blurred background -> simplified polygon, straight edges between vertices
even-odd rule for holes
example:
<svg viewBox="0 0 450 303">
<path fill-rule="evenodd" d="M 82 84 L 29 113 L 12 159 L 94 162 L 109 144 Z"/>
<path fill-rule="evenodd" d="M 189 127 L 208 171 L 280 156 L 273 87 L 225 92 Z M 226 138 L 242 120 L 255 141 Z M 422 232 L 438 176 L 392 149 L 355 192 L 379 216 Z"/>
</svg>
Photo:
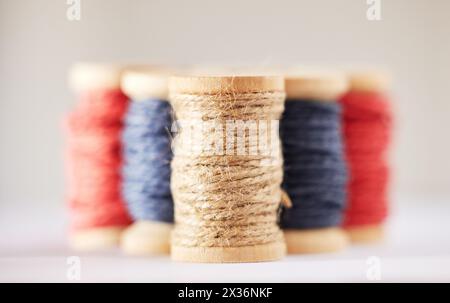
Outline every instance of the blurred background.
<svg viewBox="0 0 450 303">
<path fill-rule="evenodd" d="M 44 238 L 30 237 L 29 231 L 48 225 L 48 229 L 64 225 L 64 172 L 62 152 L 64 138 L 61 127 L 62 116 L 73 106 L 74 96 L 67 88 L 67 71 L 72 63 L 79 60 L 188 65 L 197 64 L 263 66 L 286 66 L 303 64 L 336 65 L 359 63 L 381 64 L 391 70 L 395 81 L 391 92 L 396 113 L 395 137 L 392 148 L 393 179 L 392 192 L 428 205 L 450 201 L 450 141 L 447 134 L 450 129 L 449 75 L 450 67 L 450 0 L 381 0 L 381 21 L 368 21 L 366 14 L 369 7 L 366 0 L 278 0 L 218 1 L 196 0 L 184 1 L 164 0 L 81 0 L 81 21 L 71 21 L 67 19 L 68 0 L 0 0 L 0 220 L 3 232 L 20 235 L 2 239 L 3 249 L 26 238 L 27 244 L 42 243 Z M 412 223 L 408 218 L 405 235 Z M 434 213 L 430 218 L 445 218 Z M 404 251 L 412 251 L 407 244 Z M 57 234 L 65 233 L 62 227 Z"/>
</svg>

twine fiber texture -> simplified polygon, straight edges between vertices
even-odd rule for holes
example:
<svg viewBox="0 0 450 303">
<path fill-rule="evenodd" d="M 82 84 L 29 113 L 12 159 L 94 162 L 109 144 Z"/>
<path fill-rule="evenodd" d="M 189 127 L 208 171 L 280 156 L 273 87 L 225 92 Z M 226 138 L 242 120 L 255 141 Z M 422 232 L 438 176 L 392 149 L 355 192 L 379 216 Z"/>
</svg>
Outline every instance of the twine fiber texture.
<svg viewBox="0 0 450 303">
<path fill-rule="evenodd" d="M 98 90 L 79 94 L 79 101 L 76 107 L 68 116 L 66 120 L 66 131 L 67 135 L 66 158 L 67 175 L 69 188 L 68 195 L 72 229 L 76 230 L 85 228 L 115 226 L 127 226 L 131 221 L 122 199 L 120 187 L 121 183 L 121 172 L 122 158 L 120 137 L 123 125 L 122 120 L 128 105 L 127 97 L 119 90 Z"/>
<path fill-rule="evenodd" d="M 305 229 L 329 227 L 340 225 L 342 220 L 346 194 L 347 173 L 344 158 L 340 121 L 341 117 L 340 105 L 335 102 L 323 102 L 314 100 L 287 100 L 280 126 L 280 132 L 283 145 L 284 169 L 283 187 L 291 199 L 293 207 L 283 210 L 281 221 L 282 227 L 288 229 Z"/>
<path fill-rule="evenodd" d="M 354 226 L 370 224 L 379 224 L 384 221 L 388 213 L 388 195 L 389 167 L 387 161 L 387 154 L 392 128 L 392 116 L 389 99 L 385 94 L 374 92 L 360 92 L 352 91 L 342 97 L 341 102 L 343 106 L 343 121 L 346 146 L 346 155 L 350 172 L 350 179 L 348 187 L 349 198 L 348 206 L 345 215 L 344 226 Z"/>
<path fill-rule="evenodd" d="M 131 101 L 125 120 L 125 126 L 122 138 L 124 149 L 123 188 L 124 197 L 127 203 L 129 211 L 135 220 L 146 220 L 173 223 L 173 203 L 170 188 L 170 163 L 172 159 L 171 142 L 170 132 L 172 119 L 170 104 L 166 100 L 149 99 L 141 101 Z"/>
<path fill-rule="evenodd" d="M 278 128 L 270 138 L 275 151 L 268 153 L 249 153 L 242 155 L 237 149 L 237 144 L 233 144 L 233 149 L 227 152 L 225 146 L 231 142 L 244 142 L 247 152 L 259 143 L 254 136 L 249 136 L 249 131 L 239 132 L 225 127 L 227 121 L 256 121 L 262 125 L 267 121 L 278 120 L 284 108 L 285 93 L 281 92 L 254 92 L 248 93 L 224 92 L 219 94 L 180 94 L 172 93 L 170 98 L 178 121 L 189 121 L 196 125 L 211 122 L 224 127 L 220 130 L 204 128 L 201 136 L 190 136 L 191 132 L 182 126 L 174 140 L 174 158 L 172 164 L 172 190 L 175 206 L 175 227 L 172 237 L 172 245 L 186 247 L 239 247 L 283 241 L 282 233 L 277 225 L 277 217 L 281 197 L 282 165 Z M 223 154 L 215 154 L 210 151 L 223 144 Z M 205 147 L 192 153 L 192 147 Z M 227 139 L 225 133 L 232 137 Z M 259 130 L 263 133 L 269 131 Z"/>
</svg>

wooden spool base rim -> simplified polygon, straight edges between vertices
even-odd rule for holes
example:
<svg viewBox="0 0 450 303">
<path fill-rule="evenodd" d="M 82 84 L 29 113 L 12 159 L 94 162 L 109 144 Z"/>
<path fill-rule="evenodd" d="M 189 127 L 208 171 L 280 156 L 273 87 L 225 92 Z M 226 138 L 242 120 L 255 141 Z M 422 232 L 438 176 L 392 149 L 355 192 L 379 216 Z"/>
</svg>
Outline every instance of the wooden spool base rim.
<svg viewBox="0 0 450 303">
<path fill-rule="evenodd" d="M 378 224 L 376 225 L 368 225 L 358 226 L 346 227 L 345 230 L 347 233 L 349 238 L 352 243 L 362 243 L 360 244 L 369 243 L 375 243 L 383 241 L 385 234 L 383 225 Z"/>
<path fill-rule="evenodd" d="M 120 242 L 120 238 L 121 234 L 125 227 L 121 226 L 116 226 L 112 227 L 103 227 L 91 228 L 78 231 L 74 231 L 70 236 L 69 241 L 70 246 L 74 249 L 80 251 L 91 251 L 109 249 L 118 246 Z"/>
<path fill-rule="evenodd" d="M 171 254 L 172 260 L 182 262 L 209 263 L 231 263 L 254 262 L 261 262 L 278 260 L 284 257 L 286 252 L 285 242 L 278 242 L 251 246 L 233 247 L 191 247 L 171 246 Z"/>
<path fill-rule="evenodd" d="M 338 252 L 344 250 L 348 245 L 349 241 L 345 232 L 340 228 L 319 228 L 321 229 L 299 230 L 285 230 L 284 234 L 286 241 L 288 254 L 301 254 L 324 253 Z"/>
<path fill-rule="evenodd" d="M 170 235 L 174 224 L 171 224 L 162 222 L 142 221 L 138 221 L 134 223 L 123 232 L 121 239 L 121 248 L 126 254 L 139 256 L 140 255 L 160 255 L 162 254 L 167 255 L 170 251 Z"/>
</svg>

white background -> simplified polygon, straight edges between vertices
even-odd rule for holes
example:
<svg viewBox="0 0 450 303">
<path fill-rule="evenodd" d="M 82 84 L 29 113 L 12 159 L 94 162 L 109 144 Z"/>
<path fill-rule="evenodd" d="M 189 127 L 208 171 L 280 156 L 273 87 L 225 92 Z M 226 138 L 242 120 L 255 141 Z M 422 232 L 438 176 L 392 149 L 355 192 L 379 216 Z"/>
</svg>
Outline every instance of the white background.
<svg viewBox="0 0 450 303">
<path fill-rule="evenodd" d="M 414 194 L 450 194 L 449 162 L 450 146 L 447 131 L 450 127 L 449 77 L 450 63 L 450 0 L 382 0 L 382 21 L 370 21 L 366 19 L 367 0 L 294 0 L 290 1 L 238 0 L 217 1 L 101 0 L 88 1 L 82 0 L 81 21 L 68 21 L 66 17 L 66 0 L 0 0 L 0 205 L 23 203 L 49 203 L 53 205 L 63 203 L 64 193 L 62 150 L 64 140 L 61 128 L 62 115 L 71 108 L 74 100 L 66 85 L 67 69 L 76 60 L 110 60 L 174 64 L 241 64 L 258 66 L 303 64 L 379 63 L 390 67 L 396 79 L 392 91 L 396 113 L 395 138 L 392 155 L 394 168 L 394 190 Z"/>
</svg>

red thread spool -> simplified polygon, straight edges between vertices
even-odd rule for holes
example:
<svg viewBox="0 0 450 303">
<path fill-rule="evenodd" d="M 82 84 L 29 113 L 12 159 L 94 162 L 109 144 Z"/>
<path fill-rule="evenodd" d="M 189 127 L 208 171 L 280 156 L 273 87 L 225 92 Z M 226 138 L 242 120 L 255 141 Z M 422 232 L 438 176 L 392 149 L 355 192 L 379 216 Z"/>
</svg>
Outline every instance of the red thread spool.
<svg viewBox="0 0 450 303">
<path fill-rule="evenodd" d="M 388 195 L 389 169 L 387 161 L 387 154 L 391 133 L 391 112 L 390 103 L 386 92 L 389 82 L 388 76 L 380 73 L 367 72 L 350 74 L 350 91 L 340 99 L 343 106 L 343 128 L 346 146 L 346 154 L 348 165 L 349 175 L 347 207 L 344 221 L 344 225 L 352 242 L 372 242 L 382 239 L 384 234 L 383 225 L 388 213 Z"/>
<path fill-rule="evenodd" d="M 78 97 L 78 104 L 66 119 L 67 141 L 66 154 L 69 189 L 68 194 L 71 222 L 70 242 L 73 247 L 82 250 L 89 250 L 110 247 L 118 244 L 121 232 L 131 221 L 124 204 L 121 193 L 121 166 L 122 162 L 121 145 L 122 120 L 128 105 L 127 98 L 120 89 L 121 69 L 113 66 L 84 64 L 78 64 L 70 71 L 70 79 L 71 85 Z"/>
</svg>

